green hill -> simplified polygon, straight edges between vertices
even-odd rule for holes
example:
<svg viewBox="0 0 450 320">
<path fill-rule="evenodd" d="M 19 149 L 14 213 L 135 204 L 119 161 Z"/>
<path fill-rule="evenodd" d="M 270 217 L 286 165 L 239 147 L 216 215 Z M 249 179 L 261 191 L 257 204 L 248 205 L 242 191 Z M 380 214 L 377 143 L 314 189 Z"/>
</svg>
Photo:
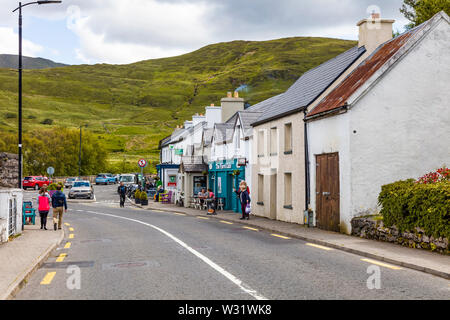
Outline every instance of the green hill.
<svg viewBox="0 0 450 320">
<path fill-rule="evenodd" d="M 22 60 L 24 69 L 42 69 L 49 68 L 62 67 L 67 66 L 66 64 L 58 63 L 52 61 L 47 59 L 41 58 L 35 58 L 23 56 Z M 10 68 L 17 69 L 18 65 L 18 55 L 0 54 L 0 68 Z"/>
<path fill-rule="evenodd" d="M 53 119 L 51 126 L 76 127 L 83 123 L 104 142 L 111 154 L 110 161 L 121 162 L 127 159 L 134 162 L 140 157 L 145 157 L 154 163 L 158 161 L 158 141 L 171 133 L 174 127 L 198 112 L 203 113 L 204 107 L 212 103 L 219 104 L 222 97 L 239 87 L 246 88 L 240 93 L 251 105 L 285 91 L 295 80 L 308 70 L 356 45 L 354 41 L 323 38 L 307 38 L 297 37 L 262 42 L 238 41 L 210 45 L 188 54 L 169 58 L 149 60 L 127 65 L 109 65 L 105 64 L 72 66 L 48 69 L 24 71 L 24 130 L 30 133 L 48 125 L 41 124 L 46 119 Z M 17 128 L 17 70 L 0 69 L 0 131 L 16 132 Z"/>
</svg>

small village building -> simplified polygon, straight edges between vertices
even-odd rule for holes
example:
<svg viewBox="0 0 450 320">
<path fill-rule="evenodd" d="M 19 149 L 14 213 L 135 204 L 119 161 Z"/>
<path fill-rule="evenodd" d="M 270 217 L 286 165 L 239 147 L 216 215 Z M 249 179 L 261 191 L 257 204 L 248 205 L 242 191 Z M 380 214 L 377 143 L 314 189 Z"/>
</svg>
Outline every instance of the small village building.
<svg viewBox="0 0 450 320">
<path fill-rule="evenodd" d="M 17 154 L 3 153 L 0 153 L 0 243 L 7 242 L 9 237 L 21 233 L 23 228 L 22 214 L 23 194 L 23 190 L 17 188 L 18 182 L 18 158 Z"/>
<path fill-rule="evenodd" d="M 381 45 L 335 88 L 309 112 L 306 119 L 309 139 L 309 166 L 311 190 L 311 207 L 314 211 L 317 226 L 324 229 L 350 233 L 352 217 L 377 213 L 378 209 L 377 199 L 383 185 L 400 180 L 419 177 L 448 163 L 450 159 L 450 89 L 450 18 L 442 11 L 425 23 Z"/>
</svg>

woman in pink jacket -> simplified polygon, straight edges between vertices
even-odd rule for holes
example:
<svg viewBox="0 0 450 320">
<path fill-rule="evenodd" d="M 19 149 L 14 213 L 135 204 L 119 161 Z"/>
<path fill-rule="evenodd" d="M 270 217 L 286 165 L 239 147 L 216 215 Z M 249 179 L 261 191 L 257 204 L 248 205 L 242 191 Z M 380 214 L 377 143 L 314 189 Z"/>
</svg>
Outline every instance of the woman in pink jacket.
<svg viewBox="0 0 450 320">
<path fill-rule="evenodd" d="M 37 199 L 38 205 L 38 210 L 40 215 L 41 223 L 41 229 L 47 230 L 46 226 L 48 213 L 49 213 L 50 209 L 51 198 L 45 187 L 42 187 L 39 192 L 38 201 Z"/>
</svg>

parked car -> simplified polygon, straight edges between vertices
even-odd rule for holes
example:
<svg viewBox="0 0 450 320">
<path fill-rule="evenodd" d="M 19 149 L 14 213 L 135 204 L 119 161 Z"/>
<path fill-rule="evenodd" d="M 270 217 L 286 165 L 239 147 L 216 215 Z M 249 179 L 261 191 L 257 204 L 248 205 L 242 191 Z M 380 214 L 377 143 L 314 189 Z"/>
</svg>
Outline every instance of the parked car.
<svg viewBox="0 0 450 320">
<path fill-rule="evenodd" d="M 110 184 L 115 184 L 116 182 L 116 181 L 115 177 L 110 174 L 105 173 L 102 173 L 98 174 L 95 180 L 96 185 L 101 184 L 107 185 Z"/>
<path fill-rule="evenodd" d="M 67 178 L 64 183 L 64 187 L 66 188 L 70 188 L 72 187 L 74 182 L 77 181 L 77 178 Z"/>
<path fill-rule="evenodd" d="M 126 185 L 136 184 L 136 178 L 135 174 L 122 174 L 119 179 L 119 182 L 123 182 L 125 186 Z"/>
<path fill-rule="evenodd" d="M 93 199 L 94 197 L 94 190 L 92 184 L 88 181 L 75 181 L 68 195 L 69 199 L 76 199 L 80 198 L 89 199 Z"/>
<path fill-rule="evenodd" d="M 52 182 L 50 179 L 44 176 L 28 176 L 24 178 L 23 183 L 23 189 L 27 189 L 31 188 L 36 190 L 40 189 L 43 185 L 45 185 L 49 186 Z"/>
</svg>

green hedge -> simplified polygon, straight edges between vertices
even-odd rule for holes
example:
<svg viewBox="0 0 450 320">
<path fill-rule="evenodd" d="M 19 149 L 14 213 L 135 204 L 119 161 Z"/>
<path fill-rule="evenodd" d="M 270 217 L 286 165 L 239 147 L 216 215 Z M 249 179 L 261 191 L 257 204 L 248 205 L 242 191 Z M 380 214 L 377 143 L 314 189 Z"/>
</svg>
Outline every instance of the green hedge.
<svg viewBox="0 0 450 320">
<path fill-rule="evenodd" d="M 379 196 L 378 201 L 382 208 L 381 213 L 383 217 L 384 224 L 388 227 L 395 225 L 401 232 L 408 230 L 413 232 L 415 227 L 423 229 L 427 235 L 437 237 L 445 237 L 450 239 L 450 182 L 447 181 L 433 184 L 418 184 L 411 180 L 405 180 L 382 186 L 382 190 Z"/>
</svg>

